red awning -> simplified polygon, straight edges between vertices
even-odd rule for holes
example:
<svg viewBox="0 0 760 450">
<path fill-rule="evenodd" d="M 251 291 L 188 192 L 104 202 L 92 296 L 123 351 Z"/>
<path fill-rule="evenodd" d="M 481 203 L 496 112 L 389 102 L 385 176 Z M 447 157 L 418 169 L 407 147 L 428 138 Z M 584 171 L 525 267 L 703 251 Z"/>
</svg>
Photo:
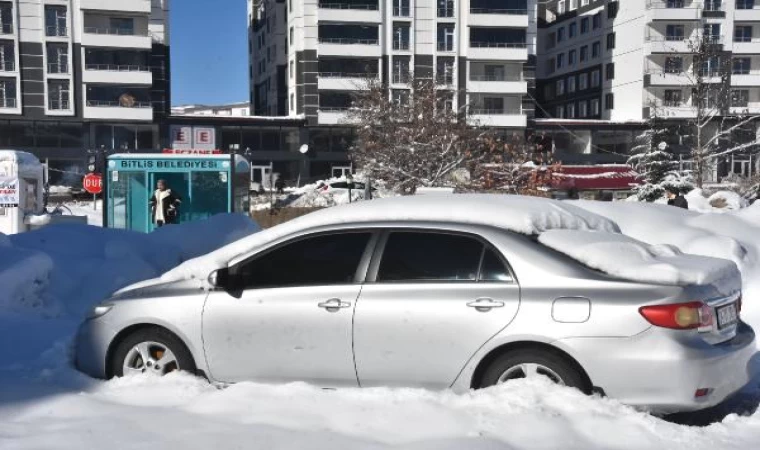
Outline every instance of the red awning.
<svg viewBox="0 0 760 450">
<path fill-rule="evenodd" d="M 588 190 L 629 190 L 641 183 L 640 175 L 628 165 L 618 165 L 572 166 L 563 166 L 558 170 L 553 173 L 553 181 L 552 185 L 553 189 L 558 190 L 575 189 L 579 191 Z"/>
</svg>

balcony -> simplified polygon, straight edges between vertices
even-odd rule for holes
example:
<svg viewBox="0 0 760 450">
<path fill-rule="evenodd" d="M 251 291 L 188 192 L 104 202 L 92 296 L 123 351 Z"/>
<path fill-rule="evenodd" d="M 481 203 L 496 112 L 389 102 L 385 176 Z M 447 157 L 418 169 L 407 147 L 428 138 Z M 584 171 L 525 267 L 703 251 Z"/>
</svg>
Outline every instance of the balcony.
<svg viewBox="0 0 760 450">
<path fill-rule="evenodd" d="M 657 116 L 663 118 L 686 119 L 692 119 L 697 117 L 697 111 L 696 107 L 690 105 L 685 102 L 671 101 L 660 101 L 655 104 L 655 108 Z"/>
<path fill-rule="evenodd" d="M 760 114 L 760 104 L 755 103 L 751 103 L 745 106 L 732 106 L 728 109 L 730 114 L 739 115 L 756 115 Z"/>
<path fill-rule="evenodd" d="M 349 107 L 320 107 L 318 111 L 318 123 L 321 125 L 331 125 L 346 124 L 351 122 L 348 115 Z"/>
<path fill-rule="evenodd" d="M 334 72 L 320 72 L 318 80 L 318 90 L 325 90 L 354 91 L 368 89 L 368 79 L 377 79 L 378 74 L 358 73 Z"/>
<path fill-rule="evenodd" d="M 749 38 L 745 37 L 739 40 L 735 39 L 733 45 L 732 53 L 739 54 L 760 54 L 760 38 Z"/>
<path fill-rule="evenodd" d="M 746 73 L 741 73 L 739 74 L 735 73 L 731 75 L 731 85 L 739 87 L 755 87 L 760 86 L 760 71 L 754 71 Z"/>
<path fill-rule="evenodd" d="M 127 1 L 119 0 L 80 0 L 80 5 L 81 9 L 86 10 L 111 11 L 150 14 L 151 12 L 151 0 L 131 0 Z"/>
<path fill-rule="evenodd" d="M 468 117 L 471 123 L 476 123 L 483 126 L 496 127 L 504 127 L 525 128 L 527 125 L 527 116 L 523 114 L 520 110 L 491 109 L 477 108 L 470 108 Z"/>
<path fill-rule="evenodd" d="M 68 75 L 70 72 L 70 66 L 66 63 L 48 63 L 47 68 L 47 73 L 50 75 Z"/>
<path fill-rule="evenodd" d="M 651 36 L 646 40 L 652 53 L 694 53 L 693 48 L 693 44 L 689 37 L 679 36 Z"/>
<path fill-rule="evenodd" d="M 692 80 L 693 78 L 691 74 L 684 71 L 680 71 L 676 72 L 659 70 L 650 70 L 646 72 L 649 77 L 649 84 L 652 86 L 680 86 L 693 84 Z"/>
<path fill-rule="evenodd" d="M 148 66 L 138 65 L 93 64 L 86 64 L 83 74 L 83 83 L 102 83 L 146 85 L 152 85 L 152 74 Z"/>
<path fill-rule="evenodd" d="M 379 40 L 375 38 L 366 39 L 362 38 L 319 38 L 319 48 L 318 52 L 320 56 L 344 56 L 348 55 L 355 56 L 380 58 L 381 54 L 381 48 L 379 44 Z"/>
<path fill-rule="evenodd" d="M 470 75 L 467 87 L 467 92 L 480 93 L 493 93 L 516 94 L 523 94 L 527 93 L 527 81 L 524 81 L 521 72 L 514 74 L 506 74 L 501 76 L 481 75 Z"/>
<path fill-rule="evenodd" d="M 752 9 L 740 9 L 738 8 L 734 10 L 734 22 L 747 22 L 760 21 L 760 2 L 757 2 Z"/>
<path fill-rule="evenodd" d="M 381 23 L 381 14 L 377 3 L 358 3 L 326 1 L 319 1 L 318 19 L 321 21 L 342 22 L 369 23 Z"/>
<path fill-rule="evenodd" d="M 91 100 L 87 99 L 84 109 L 84 118 L 93 119 L 120 120 L 128 120 L 153 121 L 153 110 L 150 102 L 138 101 L 132 102 L 129 107 L 123 102 L 115 101 Z"/>
<path fill-rule="evenodd" d="M 468 25 L 472 26 L 493 27 L 503 27 L 526 28 L 529 26 L 529 18 L 527 9 L 507 9 L 471 7 L 468 21 Z"/>
<path fill-rule="evenodd" d="M 505 60 L 526 61 L 528 58 L 528 51 L 526 42 L 493 42 L 471 41 L 467 57 L 471 60 Z"/>
<path fill-rule="evenodd" d="M 693 21 L 701 19 L 701 11 L 700 6 L 697 1 L 691 0 L 676 1 L 658 0 L 650 0 L 647 5 L 650 19 L 654 21 Z"/>
<path fill-rule="evenodd" d="M 104 27 L 85 27 L 82 39 L 82 45 L 89 47 L 120 48 L 129 48 L 152 49 L 152 40 L 147 32 L 141 33 L 131 29 Z"/>
</svg>

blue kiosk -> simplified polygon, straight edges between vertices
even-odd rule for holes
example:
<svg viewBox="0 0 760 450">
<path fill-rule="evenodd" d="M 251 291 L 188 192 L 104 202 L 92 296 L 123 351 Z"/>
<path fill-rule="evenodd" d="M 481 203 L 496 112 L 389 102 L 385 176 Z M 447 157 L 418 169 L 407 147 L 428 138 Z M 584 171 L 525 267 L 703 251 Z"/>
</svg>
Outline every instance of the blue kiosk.
<svg viewBox="0 0 760 450">
<path fill-rule="evenodd" d="M 216 214 L 230 212 L 249 214 L 250 165 L 243 156 L 231 154 L 116 154 L 108 156 L 104 181 L 105 200 L 104 217 L 105 227 L 145 232 L 151 232 L 156 226 L 152 223 L 149 202 L 159 179 L 165 180 L 172 191 L 180 196 L 182 200 L 177 223 L 182 223 L 204 219 Z"/>
</svg>

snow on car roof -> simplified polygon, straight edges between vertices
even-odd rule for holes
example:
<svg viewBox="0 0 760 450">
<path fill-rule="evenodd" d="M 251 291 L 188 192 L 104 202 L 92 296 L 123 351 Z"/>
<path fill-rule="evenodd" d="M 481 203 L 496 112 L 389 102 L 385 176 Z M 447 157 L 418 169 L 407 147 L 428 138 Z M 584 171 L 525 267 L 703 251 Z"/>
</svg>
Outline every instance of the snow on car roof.
<svg viewBox="0 0 760 450">
<path fill-rule="evenodd" d="M 381 221 L 419 221 L 455 223 L 492 226 L 523 234 L 532 235 L 553 229 L 568 229 L 619 232 L 617 224 L 608 219 L 570 204 L 543 198 L 508 195 L 468 194 L 397 197 L 358 202 L 321 210 L 246 237 L 206 255 L 186 262 L 161 277 L 162 282 L 194 278 L 205 279 L 212 271 L 226 266 L 231 260 L 250 253 L 273 240 L 299 231 L 322 226 L 369 223 Z"/>
<path fill-rule="evenodd" d="M 683 253 L 674 246 L 665 244 L 651 245 L 619 233 L 597 232 L 566 230 L 548 230 L 538 237 L 539 242 L 562 253 L 590 267 L 623 279 L 648 283 L 682 286 L 711 284 L 728 295 L 739 289 L 741 285 L 741 275 L 737 266 L 734 262 L 725 259 L 687 254 Z"/>
</svg>

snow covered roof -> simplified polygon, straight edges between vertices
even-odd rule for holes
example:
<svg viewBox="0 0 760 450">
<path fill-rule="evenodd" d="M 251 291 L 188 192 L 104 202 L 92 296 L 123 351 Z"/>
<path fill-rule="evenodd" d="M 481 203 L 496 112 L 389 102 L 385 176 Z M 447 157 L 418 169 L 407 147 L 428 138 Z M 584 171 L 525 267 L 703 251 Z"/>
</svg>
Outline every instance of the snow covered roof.
<svg viewBox="0 0 760 450">
<path fill-rule="evenodd" d="M 556 189 L 568 189 L 573 188 L 579 190 L 630 190 L 634 186 L 640 184 L 640 175 L 628 165 L 623 164 L 617 165 L 608 165 L 589 166 L 585 165 L 581 166 L 565 165 L 552 174 L 558 179 L 554 187 Z"/>
<path fill-rule="evenodd" d="M 676 246 L 664 244 L 650 245 L 620 233 L 595 232 L 567 230 L 550 230 L 541 234 L 538 239 L 544 245 L 565 254 L 587 266 L 624 279 L 650 283 L 682 286 L 711 284 L 729 294 L 741 287 L 741 277 L 738 267 L 734 262 L 724 259 L 682 253 Z"/>
<path fill-rule="evenodd" d="M 162 281 L 172 281 L 191 278 L 205 279 L 212 271 L 223 267 L 230 261 L 238 257 L 249 254 L 272 240 L 309 228 L 354 223 L 366 223 L 384 221 L 416 221 L 456 223 L 493 226 L 523 234 L 534 235 L 550 229 L 570 229 L 603 231 L 616 233 L 620 230 L 614 222 L 570 204 L 543 198 L 505 195 L 473 194 L 453 194 L 447 195 L 397 197 L 358 202 L 321 210 L 244 238 L 205 256 L 188 261 L 163 276 Z"/>
</svg>

